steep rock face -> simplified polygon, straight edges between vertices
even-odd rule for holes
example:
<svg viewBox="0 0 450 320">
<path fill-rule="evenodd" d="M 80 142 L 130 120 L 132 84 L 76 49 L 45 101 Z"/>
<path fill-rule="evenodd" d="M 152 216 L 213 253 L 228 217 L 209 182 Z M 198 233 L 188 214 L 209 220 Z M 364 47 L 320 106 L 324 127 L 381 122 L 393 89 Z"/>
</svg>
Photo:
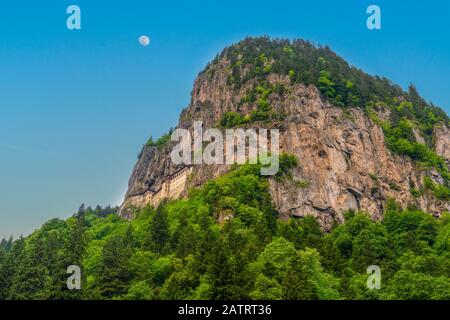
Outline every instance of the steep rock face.
<svg viewBox="0 0 450 320">
<path fill-rule="evenodd" d="M 447 164 L 450 164 L 450 130 L 447 126 L 443 125 L 436 127 L 433 133 L 434 147 L 436 152 L 447 160 Z"/>
<path fill-rule="evenodd" d="M 409 158 L 393 155 L 387 147 L 382 129 L 358 108 L 346 109 L 334 106 L 323 99 L 316 87 L 291 83 L 289 77 L 272 74 L 267 77 L 267 82 L 274 85 L 282 84 L 286 90 L 280 93 L 272 92 L 267 98 L 274 110 L 285 115 L 282 121 L 247 124 L 246 127 L 264 127 L 268 129 L 280 129 L 280 151 L 296 155 L 299 160 L 299 166 L 293 170 L 292 177 L 281 182 L 270 178 L 270 191 L 275 205 L 282 217 L 312 215 L 318 218 L 325 230 L 329 228 L 334 220 L 342 221 L 344 210 L 364 210 L 374 219 L 381 219 L 388 198 L 395 198 L 403 207 L 412 204 L 425 211 L 438 215 L 442 212 L 450 210 L 450 203 L 436 199 L 430 192 L 425 192 L 417 198 L 411 194 L 411 189 L 423 188 L 423 177 L 429 173 L 418 168 Z M 181 114 L 178 127 L 192 130 L 194 120 L 202 120 L 205 128 L 216 127 L 225 112 L 231 111 L 246 115 L 256 108 L 255 103 L 243 102 L 254 86 L 253 80 L 248 81 L 238 89 L 232 88 L 228 83 L 230 63 L 226 58 L 222 58 L 199 75 L 194 85 L 191 102 Z M 164 148 L 145 147 L 134 170 L 129 183 L 129 188 L 120 212 L 123 217 L 131 217 L 132 207 L 142 207 L 148 203 L 153 191 L 159 189 L 164 178 L 181 169 L 171 163 L 170 152 L 174 144 L 169 142 Z M 187 190 L 221 174 L 229 169 L 227 165 L 195 165 L 185 186 L 184 196 Z M 446 125 L 435 130 L 434 141 L 436 152 L 450 160 L 450 136 Z M 389 117 L 389 111 L 381 105 L 378 109 L 378 118 L 384 119 Z M 430 175 L 437 181 L 441 178 L 436 171 Z"/>
<path fill-rule="evenodd" d="M 290 101 L 284 104 L 292 115 L 288 122 L 286 131 L 282 136 L 282 149 L 298 157 L 300 164 L 293 172 L 293 179 L 281 183 L 271 179 L 271 193 L 279 211 L 287 215 L 302 217 L 308 214 L 316 216 L 327 229 L 334 219 L 343 220 L 342 212 L 347 210 L 364 211 L 368 213 L 375 219 L 380 219 L 385 208 L 386 200 L 391 197 L 405 207 L 410 203 L 425 211 L 437 214 L 445 210 L 449 210 L 449 204 L 436 199 L 430 193 L 415 199 L 409 190 L 421 188 L 423 179 L 427 172 L 419 170 L 410 159 L 393 155 L 386 146 L 382 129 L 371 121 L 361 110 L 355 109 L 345 112 L 322 101 L 316 89 L 298 87 Z"/>
</svg>

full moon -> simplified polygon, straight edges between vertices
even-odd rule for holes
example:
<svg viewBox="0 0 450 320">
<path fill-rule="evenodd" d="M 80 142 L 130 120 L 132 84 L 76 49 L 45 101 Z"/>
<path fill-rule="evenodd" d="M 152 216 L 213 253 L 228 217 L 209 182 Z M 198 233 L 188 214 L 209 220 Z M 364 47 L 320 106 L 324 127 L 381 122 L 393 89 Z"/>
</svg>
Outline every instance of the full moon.
<svg viewBox="0 0 450 320">
<path fill-rule="evenodd" d="M 143 35 L 139 37 L 139 43 L 143 46 L 145 47 L 149 45 L 150 41 L 150 38 L 148 36 L 144 35 Z"/>
</svg>

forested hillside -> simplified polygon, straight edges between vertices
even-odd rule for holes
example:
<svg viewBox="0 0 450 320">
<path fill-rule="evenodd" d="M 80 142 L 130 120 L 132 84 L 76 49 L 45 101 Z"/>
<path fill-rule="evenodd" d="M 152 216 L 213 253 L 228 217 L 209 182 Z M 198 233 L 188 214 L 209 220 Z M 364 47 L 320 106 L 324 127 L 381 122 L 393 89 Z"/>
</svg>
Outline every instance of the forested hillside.
<svg viewBox="0 0 450 320">
<path fill-rule="evenodd" d="M 191 190 L 189 198 L 163 204 L 156 210 L 148 207 L 138 212 L 136 219 L 130 221 L 122 219 L 113 213 L 104 215 L 100 209 L 83 209 L 68 220 L 55 219 L 48 222 L 28 237 L 10 241 L 2 241 L 0 251 L 0 299 L 450 299 L 450 216 L 444 215 L 440 220 L 413 208 L 403 211 L 391 199 L 383 222 L 372 222 L 364 213 L 346 212 L 346 223 L 334 227 L 330 233 L 324 233 L 312 217 L 283 221 L 277 220 L 277 212 L 273 209 L 269 195 L 267 178 L 259 176 L 258 165 L 243 165 L 195 190 Z M 83 278 L 81 291 L 68 291 L 66 285 L 66 267 L 73 264 L 81 266 Z M 380 265 L 382 278 L 381 290 L 369 290 L 366 285 L 367 275 L 366 270 L 369 265 Z M 284 165 L 282 174 L 289 175 L 290 165 Z M 233 215 L 233 220 L 220 219 L 228 214 Z"/>
<path fill-rule="evenodd" d="M 186 185 L 187 198 L 162 202 L 157 208 L 147 206 L 149 194 L 177 169 L 170 166 L 170 134 L 155 141 L 150 138 L 140 153 L 120 215 L 117 208 L 83 207 L 68 220 L 53 219 L 25 238 L 2 240 L 0 244 L 0 299 L 450 299 L 450 170 L 449 118 L 443 110 L 424 100 L 412 85 L 405 91 L 384 78 L 369 75 L 351 66 L 327 47 L 318 47 L 304 40 L 290 41 L 261 37 L 246 39 L 225 49 L 199 76 L 195 83 L 191 103 L 181 114 L 179 128 L 190 128 L 193 121 L 202 120 L 206 125 L 220 129 L 240 127 L 281 128 L 283 146 L 279 171 L 275 177 L 260 176 L 260 164 L 235 166 L 230 171 L 196 166 Z M 81 290 L 68 291 L 66 270 L 69 265 L 78 265 L 82 272 Z M 381 289 L 367 289 L 368 267 L 373 265 L 381 267 Z"/>
</svg>

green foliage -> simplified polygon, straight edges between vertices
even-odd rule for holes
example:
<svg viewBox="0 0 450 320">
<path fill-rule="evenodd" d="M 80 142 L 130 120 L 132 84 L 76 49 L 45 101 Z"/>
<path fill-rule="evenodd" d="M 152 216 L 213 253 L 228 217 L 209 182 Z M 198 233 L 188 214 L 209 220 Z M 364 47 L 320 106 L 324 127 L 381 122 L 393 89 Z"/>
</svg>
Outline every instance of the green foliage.
<svg viewBox="0 0 450 320">
<path fill-rule="evenodd" d="M 127 293 L 131 276 L 129 269 L 129 260 L 132 255 L 132 244 L 130 241 L 130 233 L 125 236 L 115 236 L 108 240 L 102 250 L 102 259 L 98 270 L 95 275 L 98 280 L 97 285 L 93 288 L 97 289 L 101 297 L 108 298 L 112 298 L 119 295 L 123 295 Z"/>
<path fill-rule="evenodd" d="M 424 184 L 425 188 L 432 191 L 438 199 L 445 200 L 450 200 L 450 188 L 445 185 L 437 184 L 439 183 L 434 182 L 430 177 L 426 176 L 424 179 Z M 448 180 L 445 181 L 448 182 Z"/>
<path fill-rule="evenodd" d="M 286 89 L 284 85 L 280 83 L 273 85 L 270 84 L 265 81 L 261 81 L 259 84 L 255 85 L 253 89 L 242 99 L 241 103 L 248 103 L 254 105 L 254 109 L 248 114 L 244 116 L 237 112 L 228 111 L 224 113 L 219 122 L 220 126 L 224 128 L 230 128 L 246 124 L 248 123 L 261 122 L 265 123 L 273 121 L 279 121 L 285 118 L 283 114 L 273 109 L 269 101 L 269 95 L 274 94 L 283 95 Z"/>
<path fill-rule="evenodd" d="M 270 276 L 280 282 L 283 280 L 287 265 L 289 265 L 294 258 L 296 253 L 296 250 L 293 244 L 281 237 L 275 239 L 265 247 L 264 251 L 259 255 L 257 259 L 254 263 L 250 265 L 250 268 L 253 272 L 266 274 L 266 275 Z"/>
<path fill-rule="evenodd" d="M 261 273 L 257 276 L 254 288 L 255 290 L 250 293 L 250 297 L 255 300 L 282 300 L 283 296 L 283 287 L 279 284 L 277 280 L 266 277 L 265 275 Z"/>
<path fill-rule="evenodd" d="M 143 281 L 139 281 L 132 284 L 129 289 L 126 295 L 124 295 L 123 299 L 126 300 L 150 300 L 154 299 L 154 296 L 153 291 L 151 287 L 147 282 Z"/>
<path fill-rule="evenodd" d="M 445 214 L 440 220 L 414 209 L 404 211 L 392 200 L 388 200 L 384 221 L 371 221 L 365 213 L 345 212 L 345 221 L 326 234 L 312 216 L 282 221 L 272 203 L 267 178 L 260 176 L 260 164 L 234 167 L 232 171 L 191 191 L 189 198 L 161 204 L 156 210 L 150 206 L 137 211 L 133 221 L 123 220 L 115 214 L 116 208 L 81 208 L 77 214 L 65 221 L 57 219 L 50 220 L 28 237 L 0 241 L 0 299 L 319 299 L 450 299 L 450 216 Z M 237 90 L 252 80 L 251 89 L 241 102 L 253 106 L 253 111 L 245 116 L 235 111 L 225 113 L 219 125 L 228 128 L 255 122 L 279 121 L 284 117 L 273 105 L 274 97 L 290 92 L 282 83 L 271 85 L 266 78 L 271 74 L 285 75 L 291 82 L 316 86 L 325 100 L 344 108 L 343 117 L 352 120 L 351 107 L 360 107 L 383 129 L 389 148 L 396 154 L 409 157 L 426 170 L 436 169 L 444 181 L 442 185 L 425 176 L 423 187 L 411 188 L 411 193 L 417 197 L 424 192 L 433 192 L 437 198 L 448 201 L 450 197 L 450 174 L 446 162 L 431 149 L 432 132 L 441 122 L 449 123 L 449 118 L 441 109 L 424 101 L 412 85 L 407 92 L 383 78 L 371 76 L 349 65 L 327 47 L 317 47 L 303 40 L 273 40 L 267 37 L 246 39 L 221 53 L 231 64 L 228 82 Z M 82 268 L 82 291 L 68 291 L 66 268 L 74 263 Z M 298 158 L 282 153 L 277 180 L 292 178 L 292 171 L 298 164 Z M 368 265 L 379 265 L 382 272 L 382 290 L 369 290 L 366 285 Z M 170 132 L 154 142 L 150 137 L 147 146 L 163 149 L 170 140 Z M 390 118 L 381 120 L 377 112 L 383 109 L 389 110 Z M 374 174 L 369 174 L 376 187 L 379 178 Z M 299 187 L 307 187 L 310 182 L 296 181 Z M 426 140 L 424 144 L 416 140 L 417 132 Z M 207 73 L 215 73 L 213 63 Z M 233 218 L 223 222 L 224 216 Z"/>
<path fill-rule="evenodd" d="M 344 108 L 343 117 L 353 121 L 353 116 L 348 108 L 355 107 L 363 109 L 376 123 L 382 126 L 388 146 L 394 153 L 411 157 L 420 167 L 435 168 L 445 180 L 444 186 L 436 187 L 433 191 L 439 199 L 448 200 L 448 188 L 450 184 L 450 173 L 444 160 L 432 150 L 433 130 L 442 123 L 450 124 L 450 119 L 443 110 L 424 100 L 418 93 L 414 86 L 410 85 L 407 91 L 391 83 L 388 79 L 369 75 L 358 69 L 351 66 L 328 47 L 317 47 L 308 41 L 300 40 L 291 41 L 266 37 L 248 38 L 224 50 L 219 58 L 226 58 L 233 65 L 239 65 L 230 76 L 239 80 L 234 88 L 239 89 L 242 85 L 252 82 L 255 88 L 244 101 L 257 104 L 247 121 L 255 121 L 266 122 L 284 118 L 284 116 L 272 110 L 268 97 L 273 93 L 283 94 L 286 90 L 275 90 L 267 82 L 269 74 L 283 75 L 289 78 L 291 82 L 317 86 L 324 99 L 337 106 Z M 389 111 L 389 119 L 381 121 L 378 116 L 378 111 Z M 424 144 L 416 141 L 416 134 L 420 134 L 425 140 Z M 242 117 L 232 121 L 232 123 L 242 123 Z M 270 68 L 263 68 L 270 62 Z M 215 68 L 213 63 L 209 68 Z"/>
<path fill-rule="evenodd" d="M 389 297 L 393 299 L 422 300 L 446 300 L 450 299 L 450 279 L 445 276 L 434 277 L 423 273 L 416 273 L 406 270 L 402 270 L 396 273 L 390 285 L 391 292 Z"/>
<path fill-rule="evenodd" d="M 426 169 L 435 168 L 444 180 L 444 185 L 440 185 L 432 182 L 430 178 L 426 176 L 424 183 L 427 188 L 432 191 L 438 199 L 446 200 L 450 200 L 450 188 L 448 187 L 450 183 L 450 172 L 444 159 L 426 145 L 421 143 L 416 142 L 411 123 L 403 117 L 395 126 L 385 122 L 382 126 L 385 133 L 387 143 L 391 150 L 395 153 L 408 156 L 417 162 L 422 167 Z M 408 109 L 410 107 L 402 107 Z"/>
<path fill-rule="evenodd" d="M 286 177 L 291 177 L 291 170 L 296 167 L 298 166 L 299 162 L 298 163 L 298 159 L 295 155 L 284 153 L 282 153 L 279 158 L 279 169 L 275 177 L 276 177 L 277 180 L 281 180 Z"/>
<path fill-rule="evenodd" d="M 307 188 L 312 184 L 309 181 L 301 180 L 297 181 L 295 181 L 295 185 L 300 188 Z"/>
<path fill-rule="evenodd" d="M 171 140 L 171 134 L 172 136 L 173 129 L 169 129 L 171 130 L 166 134 L 163 135 L 154 142 L 152 137 L 150 137 L 146 144 L 146 146 L 151 147 L 155 147 L 159 149 L 160 150 L 164 148 Z"/>
<path fill-rule="evenodd" d="M 145 243 L 145 247 L 157 253 L 164 253 L 168 245 L 169 238 L 170 238 L 168 220 L 165 206 L 162 203 L 155 212 L 149 229 L 148 236 Z"/>
<path fill-rule="evenodd" d="M 235 112 L 226 112 L 222 117 L 220 123 L 220 125 L 224 128 L 230 128 L 238 126 L 242 124 L 246 123 L 246 121 L 244 117 L 240 114 Z"/>
<path fill-rule="evenodd" d="M 345 222 L 325 234 L 312 216 L 299 219 L 278 220 L 268 192 L 268 179 L 259 175 L 259 165 L 235 166 L 231 172 L 209 182 L 199 189 L 192 190 L 189 198 L 161 204 L 156 210 L 150 207 L 138 211 L 133 221 L 120 219 L 116 214 L 102 215 L 100 210 L 84 209 L 66 221 L 56 219 L 49 221 L 27 238 L 0 242 L 0 299 L 127 299 L 134 300 L 159 299 L 449 299 L 450 219 L 446 214 L 439 220 L 428 214 L 415 210 L 402 211 L 391 199 L 388 203 L 384 221 L 371 221 L 366 214 L 351 212 L 345 214 Z M 83 275 L 82 290 L 75 293 L 65 289 L 67 264 L 81 263 Z M 368 277 L 366 270 L 369 265 L 379 265 L 382 272 L 381 290 L 369 290 L 366 285 Z M 288 173 L 296 164 L 296 159 L 285 155 L 282 166 Z M 235 218 L 220 224 L 216 221 L 222 214 L 230 214 Z"/>
<path fill-rule="evenodd" d="M 407 93 L 398 86 L 392 84 L 388 79 L 369 75 L 358 69 L 349 65 L 346 61 L 337 55 L 327 46 L 316 47 L 310 42 L 298 39 L 292 41 L 281 39 L 272 39 L 268 37 L 258 37 L 256 38 L 247 38 L 232 46 L 226 48 L 218 58 L 226 57 L 234 67 L 234 72 L 229 76 L 239 80 L 235 87 L 239 88 L 244 84 L 255 79 L 259 82 L 264 82 L 269 74 L 287 75 L 293 82 L 303 83 L 307 85 L 315 85 L 327 99 L 339 106 L 351 106 L 364 108 L 374 102 L 381 103 L 391 106 L 396 115 L 409 115 L 422 124 L 421 130 L 425 132 L 433 125 L 441 121 L 450 121 L 445 112 L 431 104 L 426 103 L 419 95 L 415 87 L 410 85 Z M 263 68 L 271 61 L 270 68 Z M 405 97 L 407 100 L 399 100 L 398 97 Z M 215 64 L 210 64 L 209 68 L 213 69 Z M 249 71 L 243 73 L 244 69 Z"/>
<path fill-rule="evenodd" d="M 319 252 L 315 249 L 306 248 L 304 251 L 300 251 L 295 259 L 291 264 L 287 272 L 283 283 L 284 287 L 284 294 L 286 299 L 295 300 L 314 300 L 318 299 L 331 300 L 335 300 L 341 298 L 338 290 L 339 284 L 339 280 L 324 271 L 322 266 Z"/>
<path fill-rule="evenodd" d="M 329 98 L 335 98 L 336 94 L 335 85 L 336 85 L 330 78 L 330 73 L 324 70 L 321 70 L 319 80 L 318 79 L 319 88 L 323 94 Z"/>
</svg>

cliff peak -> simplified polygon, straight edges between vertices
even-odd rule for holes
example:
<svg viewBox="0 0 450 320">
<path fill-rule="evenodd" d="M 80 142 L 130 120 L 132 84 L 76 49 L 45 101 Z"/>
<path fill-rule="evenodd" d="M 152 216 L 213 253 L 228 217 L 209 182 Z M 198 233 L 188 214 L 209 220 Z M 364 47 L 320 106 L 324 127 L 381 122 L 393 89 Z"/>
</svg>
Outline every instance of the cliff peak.
<svg viewBox="0 0 450 320">
<path fill-rule="evenodd" d="M 194 84 L 191 102 L 181 114 L 178 127 L 192 130 L 194 121 L 201 120 L 206 128 L 276 128 L 280 130 L 280 151 L 297 156 L 299 163 L 288 180 L 269 179 L 272 199 L 281 217 L 315 215 L 325 228 L 329 228 L 334 220 L 342 221 L 344 212 L 350 210 L 367 212 L 374 219 L 381 219 L 389 198 L 395 199 L 403 206 L 413 206 L 436 215 L 450 210 L 450 188 L 449 157 L 450 153 L 449 118 L 443 110 L 423 100 L 413 85 L 406 91 L 384 78 L 369 75 L 349 64 L 327 47 L 316 46 L 305 40 L 288 40 L 260 37 L 245 39 L 223 50 L 199 75 Z M 133 207 L 141 207 L 155 202 L 155 191 L 161 189 L 166 179 L 184 168 L 171 162 L 170 151 L 174 144 L 166 137 L 161 141 L 144 146 L 131 178 L 128 191 L 120 212 L 123 217 L 132 217 Z M 229 170 L 228 165 L 196 165 L 184 171 L 182 187 L 177 183 L 177 191 L 170 198 L 186 196 L 188 188 L 197 186 Z"/>
</svg>

